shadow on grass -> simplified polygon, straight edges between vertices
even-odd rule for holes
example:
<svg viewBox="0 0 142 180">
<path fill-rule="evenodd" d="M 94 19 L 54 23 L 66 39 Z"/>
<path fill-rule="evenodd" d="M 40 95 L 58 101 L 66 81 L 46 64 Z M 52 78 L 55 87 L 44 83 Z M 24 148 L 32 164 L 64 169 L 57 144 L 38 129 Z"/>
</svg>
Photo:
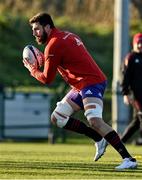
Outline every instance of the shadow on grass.
<svg viewBox="0 0 142 180">
<path fill-rule="evenodd" d="M 87 163 L 79 162 L 75 163 L 69 162 L 49 162 L 35 161 L 29 162 L 5 161 L 1 161 L 0 164 L 0 174 L 6 173 L 2 170 L 6 170 L 7 175 L 15 175 L 17 174 L 29 176 L 35 176 L 39 175 L 44 176 L 59 176 L 57 175 L 64 177 L 63 176 L 71 173 L 72 174 L 71 178 L 76 176 L 80 177 L 81 176 L 98 176 L 104 176 L 107 180 L 107 177 L 114 176 L 121 178 L 127 178 L 125 177 L 136 178 L 142 178 L 142 167 L 141 165 L 136 169 L 131 170 L 131 169 L 123 171 L 117 171 L 114 169 L 118 164 L 110 162 L 105 163 L 107 162 L 95 163 Z"/>
</svg>

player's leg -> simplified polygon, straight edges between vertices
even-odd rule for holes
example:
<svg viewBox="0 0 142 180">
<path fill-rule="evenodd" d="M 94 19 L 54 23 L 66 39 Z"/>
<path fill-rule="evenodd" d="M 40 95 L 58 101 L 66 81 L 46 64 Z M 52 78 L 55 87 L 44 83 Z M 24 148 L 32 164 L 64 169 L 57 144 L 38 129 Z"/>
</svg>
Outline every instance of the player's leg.
<svg viewBox="0 0 142 180">
<path fill-rule="evenodd" d="M 137 164 L 135 159 L 131 156 L 121 141 L 118 135 L 109 125 L 104 122 L 102 118 L 103 104 L 102 97 L 104 92 L 105 84 L 98 84 L 98 85 L 85 88 L 81 91 L 81 95 L 82 95 L 85 113 L 85 115 L 90 124 L 92 128 L 96 131 L 110 143 L 122 157 L 124 160 L 124 162 L 119 166 L 115 168 L 119 169 L 132 168 L 136 168 Z"/>
<path fill-rule="evenodd" d="M 122 141 L 125 142 L 126 142 L 126 141 L 130 135 L 130 138 L 136 131 L 140 129 L 140 139 L 139 137 L 136 141 L 136 145 L 141 145 L 142 143 L 142 103 L 141 92 L 139 96 L 137 93 L 137 99 L 134 99 L 134 101 L 132 103 L 134 115 L 134 120 L 129 124 L 128 128 L 127 128 L 122 136 Z"/>
<path fill-rule="evenodd" d="M 78 111 L 83 108 L 82 98 L 78 91 L 71 90 L 64 98 L 61 102 L 57 103 L 57 106 L 52 114 L 51 119 L 52 123 L 56 124 L 58 127 L 63 128 L 67 130 L 73 131 L 77 133 L 83 134 L 94 140 L 96 142 L 95 147 L 96 145 L 96 159 L 98 159 L 104 154 L 107 144 L 106 140 L 99 135 L 95 130 L 87 126 L 86 124 L 79 120 L 71 117 L 71 116 L 74 112 Z"/>
<path fill-rule="evenodd" d="M 103 138 L 100 135 L 91 128 L 86 125 L 86 124 L 79 120 L 71 117 L 71 115 L 75 112 L 80 110 L 83 108 L 82 99 L 81 95 L 76 91 L 72 90 L 63 98 L 63 100 L 57 103 L 57 106 L 51 116 L 51 119 L 52 123 L 57 125 L 58 127 L 63 128 L 67 130 L 73 131 L 77 133 L 83 134 L 91 138 L 95 141 L 99 141 Z"/>
<path fill-rule="evenodd" d="M 121 137 L 121 139 L 125 144 L 128 140 L 129 139 L 133 136 L 131 135 L 134 135 L 135 132 L 139 130 L 140 126 L 140 122 L 138 117 L 136 115 L 134 118 L 127 127 Z"/>
</svg>

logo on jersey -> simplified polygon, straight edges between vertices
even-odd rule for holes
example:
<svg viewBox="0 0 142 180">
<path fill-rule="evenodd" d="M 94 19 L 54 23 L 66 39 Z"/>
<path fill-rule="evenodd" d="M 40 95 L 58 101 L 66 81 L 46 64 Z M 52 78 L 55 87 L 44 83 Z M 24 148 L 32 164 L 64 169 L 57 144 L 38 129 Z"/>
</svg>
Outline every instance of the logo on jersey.
<svg viewBox="0 0 142 180">
<path fill-rule="evenodd" d="M 92 90 L 88 90 L 84 93 L 87 94 L 94 94 L 90 91 Z"/>
<path fill-rule="evenodd" d="M 139 63 L 139 59 L 135 59 L 135 63 Z"/>
<path fill-rule="evenodd" d="M 83 45 L 83 42 L 79 39 L 75 37 L 76 38 L 74 38 L 77 44 L 77 46 Z"/>
</svg>

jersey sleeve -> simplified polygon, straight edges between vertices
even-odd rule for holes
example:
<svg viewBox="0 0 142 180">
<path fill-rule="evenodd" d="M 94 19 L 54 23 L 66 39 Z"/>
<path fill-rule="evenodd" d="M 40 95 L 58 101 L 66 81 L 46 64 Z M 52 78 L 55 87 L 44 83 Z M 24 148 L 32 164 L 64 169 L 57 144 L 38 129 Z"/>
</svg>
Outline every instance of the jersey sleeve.
<svg viewBox="0 0 142 180">
<path fill-rule="evenodd" d="M 39 81 L 44 84 L 51 84 L 49 83 L 53 82 L 54 78 L 55 78 L 58 66 L 60 65 L 62 53 L 60 47 L 60 43 L 55 39 L 51 41 L 50 41 L 48 45 L 46 47 L 44 53 L 44 57 L 45 61 L 44 64 L 44 68 L 42 72 L 39 70 L 33 70 L 31 73 L 31 75 Z"/>
<path fill-rule="evenodd" d="M 122 66 L 122 85 L 121 83 L 122 89 L 122 94 L 125 95 L 126 95 L 130 94 L 130 87 L 132 72 L 133 68 L 132 67 L 132 62 L 133 56 L 130 52 L 125 58 Z"/>
</svg>

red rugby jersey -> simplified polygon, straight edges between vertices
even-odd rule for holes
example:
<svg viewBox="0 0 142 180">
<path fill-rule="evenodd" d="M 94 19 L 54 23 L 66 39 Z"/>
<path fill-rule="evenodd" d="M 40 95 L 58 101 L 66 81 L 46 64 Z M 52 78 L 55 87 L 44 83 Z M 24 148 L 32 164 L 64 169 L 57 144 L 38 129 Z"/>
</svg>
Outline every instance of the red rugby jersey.
<svg viewBox="0 0 142 180">
<path fill-rule="evenodd" d="M 89 85 L 94 85 L 92 84 L 100 83 L 106 80 L 106 76 L 104 74 L 90 55 L 87 50 L 78 36 L 70 32 L 62 31 L 59 30 L 55 28 L 51 31 L 50 37 L 49 35 L 48 40 L 44 53 L 45 59 L 43 73 L 39 70 L 33 70 L 31 73 L 32 77 L 33 76 L 39 81 L 45 84 L 47 84 L 51 83 L 54 79 L 57 71 L 58 71 L 66 82 L 73 88 L 80 90 L 85 87 Z"/>
</svg>

